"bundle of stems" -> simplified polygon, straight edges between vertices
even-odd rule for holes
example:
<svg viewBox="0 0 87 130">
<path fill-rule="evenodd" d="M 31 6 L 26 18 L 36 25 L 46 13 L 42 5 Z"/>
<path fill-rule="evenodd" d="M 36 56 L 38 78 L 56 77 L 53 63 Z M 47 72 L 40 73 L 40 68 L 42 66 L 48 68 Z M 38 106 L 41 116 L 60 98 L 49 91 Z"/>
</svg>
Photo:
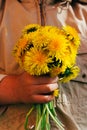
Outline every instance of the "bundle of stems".
<svg viewBox="0 0 87 130">
<path fill-rule="evenodd" d="M 52 118 L 54 122 L 55 122 L 57 127 L 61 130 L 64 130 L 64 126 L 60 121 L 57 116 L 57 114 L 55 110 L 54 104 L 54 100 L 52 101 L 51 101 L 48 103 L 41 104 L 33 105 L 29 111 L 26 116 L 25 125 L 25 130 L 29 130 L 28 125 L 29 122 L 28 121 L 30 115 L 33 111 L 35 109 L 37 114 L 36 115 L 36 119 L 35 130 L 50 130 L 51 128 L 50 120 L 48 119 Z"/>
</svg>

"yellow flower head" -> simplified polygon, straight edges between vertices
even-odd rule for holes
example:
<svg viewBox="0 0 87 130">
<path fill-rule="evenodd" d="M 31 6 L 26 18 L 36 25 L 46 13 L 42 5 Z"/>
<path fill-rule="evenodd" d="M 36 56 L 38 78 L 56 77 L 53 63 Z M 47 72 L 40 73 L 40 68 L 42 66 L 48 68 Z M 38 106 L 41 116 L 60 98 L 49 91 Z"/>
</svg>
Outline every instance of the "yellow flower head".
<svg viewBox="0 0 87 130">
<path fill-rule="evenodd" d="M 22 35 L 34 32 L 38 30 L 41 26 L 37 24 L 30 24 L 26 26 L 25 27 L 22 32 Z"/>
<path fill-rule="evenodd" d="M 48 37 L 46 34 L 41 31 L 38 31 L 35 33 L 35 37 L 31 39 L 33 40 L 32 41 L 35 47 L 38 48 L 43 48 L 47 46 L 49 42 Z"/>
<path fill-rule="evenodd" d="M 79 47 L 80 43 L 80 38 L 75 28 L 74 28 L 70 26 L 67 26 L 63 27 L 63 29 L 68 38 L 72 43 L 78 47 Z"/>
<path fill-rule="evenodd" d="M 56 89 L 55 91 L 54 89 L 53 96 L 58 97 L 59 95 L 59 89 Z"/>
<path fill-rule="evenodd" d="M 76 30 L 73 28 L 69 26 L 66 26 L 62 28 L 64 29 L 60 29 L 54 26 L 41 26 L 37 24 L 32 24 L 25 26 L 25 27 L 22 32 L 22 35 L 14 48 L 14 54 L 17 60 L 17 61 L 23 69 L 27 72 L 32 75 L 43 75 L 50 74 L 50 76 L 57 76 L 58 74 L 59 79 L 64 82 L 67 81 L 71 80 L 72 78 L 76 77 L 78 71 L 78 67 L 75 67 L 77 51 L 80 43 L 80 39 Z"/>
<path fill-rule="evenodd" d="M 51 41 L 49 45 L 48 44 L 49 55 L 53 55 L 54 57 L 54 54 L 57 59 L 62 58 L 63 58 L 64 53 L 68 50 L 66 50 L 67 46 L 67 41 L 64 36 L 60 35 L 56 35 L 58 36 L 53 36 L 51 39 Z"/>
<path fill-rule="evenodd" d="M 47 58 L 47 55 L 41 50 L 37 50 L 36 48 L 32 48 L 31 51 L 27 52 L 24 59 L 24 65 L 23 63 L 24 67 L 25 71 L 26 71 L 31 74 L 34 75 L 42 75 L 48 73 L 49 73 L 49 69 L 47 65 L 51 60 L 48 56 Z"/>
<path fill-rule="evenodd" d="M 67 82 L 77 77 L 78 74 L 80 70 L 78 67 L 79 66 L 75 66 L 71 68 L 70 69 L 69 77 L 68 75 L 63 77 L 64 78 L 60 78 L 60 81 L 65 83 L 66 82 Z"/>
</svg>

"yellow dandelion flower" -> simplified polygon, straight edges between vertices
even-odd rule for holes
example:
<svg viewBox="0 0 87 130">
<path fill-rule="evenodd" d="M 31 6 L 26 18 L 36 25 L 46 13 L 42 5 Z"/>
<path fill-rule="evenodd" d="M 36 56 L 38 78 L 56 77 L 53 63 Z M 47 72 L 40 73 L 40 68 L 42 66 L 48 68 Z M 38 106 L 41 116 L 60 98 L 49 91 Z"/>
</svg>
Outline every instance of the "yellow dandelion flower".
<svg viewBox="0 0 87 130">
<path fill-rule="evenodd" d="M 37 24 L 30 24 L 26 26 L 25 26 L 23 30 L 22 31 L 22 35 L 34 32 L 38 30 L 41 26 Z"/>
<path fill-rule="evenodd" d="M 56 89 L 55 91 L 54 89 L 53 96 L 58 97 L 59 93 L 59 89 Z"/>
<path fill-rule="evenodd" d="M 13 52 L 15 56 L 16 56 L 19 61 L 20 57 L 21 59 L 22 57 L 25 53 L 26 52 L 25 49 L 26 51 L 29 47 L 29 44 L 31 44 L 31 39 L 29 39 L 28 35 L 24 35 L 24 36 L 20 38 L 18 42 L 17 42 L 15 47 L 14 48 Z"/>
<path fill-rule="evenodd" d="M 63 66 L 64 65 L 70 67 L 75 64 L 76 60 L 76 53 L 75 55 L 73 51 L 73 53 L 66 52 L 64 56 L 65 57 L 62 57 Z"/>
<path fill-rule="evenodd" d="M 41 75 L 45 74 L 49 72 L 49 69 L 47 65 L 51 60 L 52 59 L 48 58 L 46 54 L 41 50 L 37 50 L 36 48 L 32 48 L 31 51 L 27 52 L 24 59 L 24 69 L 29 73 L 32 75 Z"/>
<path fill-rule="evenodd" d="M 70 40 L 71 40 L 73 44 L 75 44 L 78 48 L 80 44 L 80 38 L 76 29 L 70 26 L 66 26 L 64 27 L 63 28 L 63 29 L 68 37 L 69 39 Z"/>
<path fill-rule="evenodd" d="M 18 47 L 19 45 L 21 49 L 24 49 L 27 44 L 28 40 L 28 36 L 27 35 L 23 35 L 25 36 L 21 38 L 20 39 L 18 43 Z"/>
<path fill-rule="evenodd" d="M 43 26 L 42 32 L 46 33 L 44 32 L 48 33 L 49 36 L 49 33 L 52 34 L 58 34 L 60 31 L 58 27 L 52 26 L 45 26 L 44 28 Z"/>
<path fill-rule="evenodd" d="M 34 45 L 34 46 L 38 48 L 46 47 L 47 46 L 49 42 L 48 37 L 47 35 L 40 31 L 37 31 L 35 34 L 35 39 L 34 37 L 32 41 Z"/>
<path fill-rule="evenodd" d="M 61 35 L 59 35 L 56 37 L 54 36 L 51 41 L 49 45 L 48 44 L 49 55 L 53 55 L 54 57 L 54 54 L 57 59 L 61 58 L 66 51 L 67 45 L 67 40 L 65 39 L 66 38 Z"/>
<path fill-rule="evenodd" d="M 79 67 L 77 66 L 75 66 L 71 68 L 71 72 L 69 76 L 66 76 L 60 79 L 60 81 L 64 83 L 69 81 L 77 77 L 77 76 L 80 71 Z"/>
</svg>

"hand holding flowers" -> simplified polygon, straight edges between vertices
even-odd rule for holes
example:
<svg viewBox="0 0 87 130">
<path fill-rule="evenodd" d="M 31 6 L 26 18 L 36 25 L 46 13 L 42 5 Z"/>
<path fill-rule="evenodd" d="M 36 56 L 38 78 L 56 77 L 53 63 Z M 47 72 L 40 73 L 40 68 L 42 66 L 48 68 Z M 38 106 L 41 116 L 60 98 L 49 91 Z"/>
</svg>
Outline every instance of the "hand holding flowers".
<svg viewBox="0 0 87 130">
<path fill-rule="evenodd" d="M 17 60 L 17 61 L 24 70 L 31 75 L 38 76 L 46 76 L 53 77 L 58 76 L 60 82 L 67 82 L 72 79 L 76 77 L 79 71 L 79 67 L 75 66 L 76 61 L 76 57 L 80 41 L 77 31 L 73 28 L 69 26 L 66 26 L 61 29 L 51 26 L 42 26 L 35 24 L 31 24 L 33 25 L 29 25 L 24 28 L 22 35 L 18 41 L 14 49 L 14 54 Z M 61 123 L 58 119 L 56 114 L 53 102 L 52 100 L 51 102 L 43 104 L 39 104 L 35 105 L 31 109 L 27 115 L 25 127 L 26 130 L 27 128 L 28 117 L 34 108 L 37 108 L 37 113 L 35 130 L 50 130 L 49 116 L 49 114 L 56 123 L 59 129 L 63 130 L 64 129 L 62 124 Z M 53 96 L 56 92 L 57 91 L 58 93 L 58 89 L 53 92 Z"/>
</svg>

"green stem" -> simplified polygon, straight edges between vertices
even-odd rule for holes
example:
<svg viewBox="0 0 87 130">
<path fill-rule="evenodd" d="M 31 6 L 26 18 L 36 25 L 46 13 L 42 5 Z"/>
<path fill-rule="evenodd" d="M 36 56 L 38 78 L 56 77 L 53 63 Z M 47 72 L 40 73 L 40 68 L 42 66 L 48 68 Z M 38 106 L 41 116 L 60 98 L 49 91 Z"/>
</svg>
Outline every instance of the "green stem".
<svg viewBox="0 0 87 130">
<path fill-rule="evenodd" d="M 36 130 L 40 130 L 40 127 L 43 116 L 45 114 L 46 108 L 45 106 L 42 113 L 42 114 L 39 120 L 35 129 Z"/>
<path fill-rule="evenodd" d="M 61 124 L 61 122 L 57 119 L 56 121 L 56 119 L 51 112 L 47 104 L 46 103 L 46 107 L 49 113 L 52 118 L 56 123 L 58 125 L 58 129 L 59 128 L 62 130 L 64 130 L 63 124 Z"/>
<path fill-rule="evenodd" d="M 34 109 L 34 106 L 32 106 L 32 107 L 27 114 L 26 117 L 24 126 L 25 130 L 30 130 L 27 128 L 28 124 L 28 119 L 31 113 Z"/>
<path fill-rule="evenodd" d="M 41 115 L 41 105 L 39 104 L 37 105 L 36 106 L 37 111 L 36 120 L 36 128 L 38 125 L 38 123 L 40 119 Z M 39 129 L 41 129 L 40 127 Z"/>
</svg>

